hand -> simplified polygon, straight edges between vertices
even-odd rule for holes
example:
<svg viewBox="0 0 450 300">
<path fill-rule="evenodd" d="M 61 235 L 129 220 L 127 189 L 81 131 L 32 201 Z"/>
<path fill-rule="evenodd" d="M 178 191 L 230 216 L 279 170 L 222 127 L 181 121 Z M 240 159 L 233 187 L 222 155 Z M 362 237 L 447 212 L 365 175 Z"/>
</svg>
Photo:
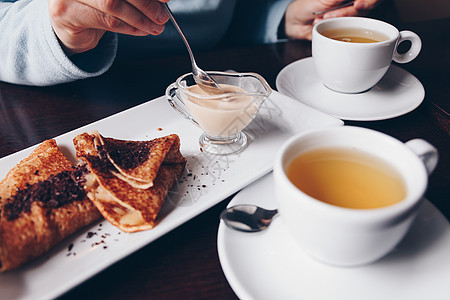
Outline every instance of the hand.
<svg viewBox="0 0 450 300">
<path fill-rule="evenodd" d="M 50 18 L 54 30 L 58 38 L 66 53 L 71 54 L 81 53 L 95 48 L 105 32 L 109 31 L 137 36 L 144 36 L 149 34 L 156 35 L 160 34 L 164 29 L 164 24 L 168 21 L 168 17 L 166 13 L 163 9 L 160 2 L 167 2 L 170 0 L 62 0 L 48 0 Z"/>
<path fill-rule="evenodd" d="M 318 12 L 327 10 L 342 4 L 343 0 L 297 0 L 290 3 L 286 11 L 285 18 L 285 31 L 287 36 L 294 39 L 304 39 L 311 40 L 312 36 L 312 27 L 318 22 L 324 19 L 346 16 L 360 16 L 367 15 L 369 11 L 379 4 L 383 0 L 355 0 L 354 5 L 331 11 L 322 15 L 314 15 L 313 12 Z"/>
</svg>

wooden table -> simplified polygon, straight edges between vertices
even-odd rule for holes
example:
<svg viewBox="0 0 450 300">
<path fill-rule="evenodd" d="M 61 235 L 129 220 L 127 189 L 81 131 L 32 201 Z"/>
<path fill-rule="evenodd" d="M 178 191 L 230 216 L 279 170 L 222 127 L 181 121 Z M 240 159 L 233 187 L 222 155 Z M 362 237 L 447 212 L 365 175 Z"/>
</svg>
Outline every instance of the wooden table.
<svg viewBox="0 0 450 300">
<path fill-rule="evenodd" d="M 52 87 L 29 87 L 0 83 L 0 158 L 30 146 L 162 95 L 166 87 L 180 75 L 188 72 L 190 66 L 186 55 L 181 56 L 115 63 L 109 72 L 100 77 Z M 225 199 L 221 203 L 112 266 L 63 295 L 60 299 L 169 299 L 236 298 L 222 271 L 217 254 L 216 239 L 220 212 L 231 199 Z M 383 121 L 361 122 L 345 121 L 346 124 L 371 128 L 391 135 L 403 141 L 419 137 L 424 138 L 437 147 L 440 153 L 439 165 L 431 176 L 426 197 L 450 220 L 450 200 L 448 189 L 450 178 L 450 19 L 400 25 L 399 29 L 412 29 L 423 38 L 423 50 L 419 57 L 411 63 L 401 66 L 417 77 L 425 85 L 426 97 L 422 105 L 412 112 L 400 117 Z M 199 64 L 206 70 L 231 70 L 256 72 L 264 76 L 274 89 L 277 74 L 285 66 L 294 61 L 311 55 L 310 42 L 300 41 L 232 49 L 224 49 L 197 55 Z"/>
</svg>

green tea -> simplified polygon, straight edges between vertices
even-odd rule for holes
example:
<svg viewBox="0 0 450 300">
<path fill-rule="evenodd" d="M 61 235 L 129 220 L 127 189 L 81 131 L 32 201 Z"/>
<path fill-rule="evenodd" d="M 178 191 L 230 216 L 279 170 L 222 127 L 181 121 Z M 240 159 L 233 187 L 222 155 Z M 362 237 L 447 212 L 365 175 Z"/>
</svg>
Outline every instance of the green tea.
<svg viewBox="0 0 450 300">
<path fill-rule="evenodd" d="M 324 148 L 309 151 L 296 157 L 288 167 L 287 175 L 291 182 L 302 191 L 312 197 L 324 202 L 341 207 L 360 209 L 368 209 L 385 207 L 401 201 L 406 197 L 406 187 L 400 174 L 393 167 L 383 160 L 371 154 L 356 150 L 340 148 Z"/>
<path fill-rule="evenodd" d="M 336 40 L 345 42 L 358 43 L 374 43 L 386 40 L 388 39 L 388 36 L 380 32 L 375 31 L 362 28 L 334 28 L 332 29 L 324 30 L 321 34 L 329 38 Z"/>
</svg>

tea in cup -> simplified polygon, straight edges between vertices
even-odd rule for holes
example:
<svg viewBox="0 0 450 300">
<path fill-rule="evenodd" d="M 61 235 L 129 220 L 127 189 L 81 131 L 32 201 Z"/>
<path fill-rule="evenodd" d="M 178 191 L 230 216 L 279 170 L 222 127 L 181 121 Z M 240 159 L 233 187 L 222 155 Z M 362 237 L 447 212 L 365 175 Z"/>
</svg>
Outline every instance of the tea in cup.
<svg viewBox="0 0 450 300">
<path fill-rule="evenodd" d="M 332 90 L 343 93 L 360 93 L 368 90 L 377 84 L 386 73 L 393 60 L 398 63 L 406 63 L 412 61 L 419 54 L 422 45 L 420 37 L 411 31 L 399 31 L 392 25 L 379 20 L 361 17 L 340 17 L 325 20 L 318 23 L 314 26 L 312 34 L 312 55 L 316 71 L 324 85 Z M 406 53 L 399 53 L 397 47 L 402 41 L 409 41 L 412 45 Z"/>
<path fill-rule="evenodd" d="M 271 93 L 271 89 L 263 77 L 254 73 L 216 72 L 208 72 L 216 81 L 225 92 L 221 94 L 211 94 L 196 83 L 191 72 L 180 77 L 166 89 L 166 96 L 170 104 L 183 115 L 204 131 L 199 140 L 200 145 L 203 151 L 217 155 L 224 155 L 236 153 L 241 151 L 247 146 L 247 137 L 242 130 L 253 120 L 262 104 Z"/>
<path fill-rule="evenodd" d="M 274 174 L 276 198 L 281 218 L 287 230 L 291 235 L 308 254 L 320 261 L 339 266 L 354 266 L 366 264 L 376 261 L 391 251 L 405 235 L 413 221 L 419 208 L 428 183 L 428 176 L 434 169 L 438 160 L 437 150 L 427 142 L 419 138 L 403 143 L 383 133 L 359 127 L 344 126 L 311 131 L 295 136 L 286 142 L 279 151 L 274 166 Z"/>
</svg>

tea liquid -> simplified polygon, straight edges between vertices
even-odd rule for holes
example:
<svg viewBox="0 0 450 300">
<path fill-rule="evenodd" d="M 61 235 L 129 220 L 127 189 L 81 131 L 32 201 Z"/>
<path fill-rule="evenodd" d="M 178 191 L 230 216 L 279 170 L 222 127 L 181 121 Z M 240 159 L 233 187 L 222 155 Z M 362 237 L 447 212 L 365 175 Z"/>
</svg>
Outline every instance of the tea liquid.
<svg viewBox="0 0 450 300">
<path fill-rule="evenodd" d="M 405 198 L 406 194 L 405 184 L 397 170 L 384 161 L 377 157 L 367 153 L 350 149 L 336 148 L 327 148 L 314 150 L 298 155 L 288 167 L 287 174 L 292 183 L 305 193 L 317 199 L 330 204 L 347 208 L 364 209 L 378 208 L 394 204 Z"/>
<path fill-rule="evenodd" d="M 324 30 L 321 34 L 329 38 L 334 39 L 339 41 L 357 43 L 374 43 L 386 40 L 388 39 L 388 36 L 380 32 L 365 29 L 361 28 L 334 28 L 332 29 Z"/>
</svg>

